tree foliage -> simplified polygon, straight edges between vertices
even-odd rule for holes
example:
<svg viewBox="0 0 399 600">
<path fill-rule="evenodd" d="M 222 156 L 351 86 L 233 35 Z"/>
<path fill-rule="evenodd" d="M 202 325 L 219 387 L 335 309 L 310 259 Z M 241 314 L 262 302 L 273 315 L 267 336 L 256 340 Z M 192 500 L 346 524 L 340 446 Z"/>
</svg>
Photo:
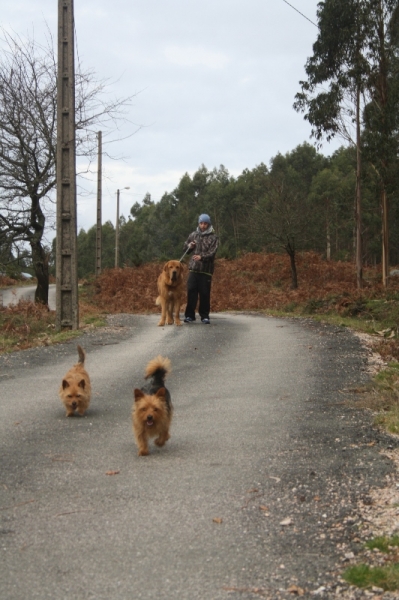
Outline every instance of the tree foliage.
<svg viewBox="0 0 399 600">
<path fill-rule="evenodd" d="M 397 171 L 399 144 L 398 128 L 399 120 L 399 9 L 398 0 L 326 0 L 318 5 L 318 19 L 319 33 L 313 47 L 313 53 L 305 65 L 307 80 L 300 82 L 301 90 L 296 96 L 294 108 L 302 113 L 312 126 L 312 134 L 319 143 L 324 137 L 328 140 L 339 134 L 357 146 L 357 198 L 356 221 L 358 229 L 357 244 L 360 249 L 362 235 L 360 177 L 362 157 L 374 168 L 379 180 L 382 218 L 382 247 L 383 283 L 387 282 L 389 258 L 388 226 L 389 186 Z M 351 132 L 355 126 L 356 136 Z"/>
<path fill-rule="evenodd" d="M 284 155 L 277 153 L 268 166 L 262 163 L 251 170 L 246 168 L 238 177 L 232 177 L 223 165 L 210 171 L 203 165 L 192 175 L 184 174 L 176 188 L 163 196 L 159 202 L 154 202 L 148 193 L 141 203 L 134 204 L 126 220 L 120 218 L 120 265 L 135 266 L 154 261 L 179 260 L 183 253 L 183 244 L 190 232 L 196 228 L 199 214 L 208 212 L 220 239 L 218 258 L 235 258 L 250 252 L 286 252 L 290 257 L 293 288 L 300 283 L 300 276 L 295 273 L 297 253 L 308 250 L 316 251 L 326 258 L 338 260 L 354 260 L 354 215 L 356 168 L 356 153 L 352 147 L 341 148 L 328 159 L 307 142 Z M 375 265 L 381 260 L 379 194 L 378 178 L 375 170 L 367 164 L 362 179 L 364 206 L 364 262 Z M 94 227 L 87 232 L 79 232 L 79 277 L 94 274 Z M 104 244 L 103 264 L 114 266 L 114 227 L 108 222 L 107 227 L 112 231 L 110 243 Z M 395 192 L 393 205 L 398 216 L 392 224 L 393 241 L 399 239 L 399 197 Z M 399 263 L 399 245 L 392 243 L 391 248 L 391 260 Z"/>
</svg>

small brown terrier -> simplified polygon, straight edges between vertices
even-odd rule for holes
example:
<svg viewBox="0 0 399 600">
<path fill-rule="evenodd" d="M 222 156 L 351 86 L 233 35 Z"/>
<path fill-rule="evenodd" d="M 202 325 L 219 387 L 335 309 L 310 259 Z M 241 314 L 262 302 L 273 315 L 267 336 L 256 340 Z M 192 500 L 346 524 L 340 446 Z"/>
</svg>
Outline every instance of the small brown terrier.
<svg viewBox="0 0 399 600">
<path fill-rule="evenodd" d="M 66 409 L 66 417 L 73 417 L 76 411 L 83 416 L 89 405 L 91 396 L 91 388 L 90 379 L 88 374 L 84 367 L 85 357 L 85 352 L 78 344 L 77 349 L 78 349 L 79 361 L 67 372 L 62 381 L 59 393 L 61 400 L 64 404 Z"/>
<path fill-rule="evenodd" d="M 146 368 L 145 379 L 152 378 L 150 383 L 141 389 L 134 389 L 134 395 L 135 401 L 133 407 L 132 417 L 134 434 L 138 448 L 138 456 L 144 456 L 149 454 L 148 445 L 149 438 L 156 437 L 154 443 L 158 446 L 163 446 L 170 437 L 169 432 L 173 409 L 170 393 L 166 388 L 164 384 L 164 380 L 171 370 L 171 364 L 169 359 L 159 356 L 149 362 Z"/>
</svg>

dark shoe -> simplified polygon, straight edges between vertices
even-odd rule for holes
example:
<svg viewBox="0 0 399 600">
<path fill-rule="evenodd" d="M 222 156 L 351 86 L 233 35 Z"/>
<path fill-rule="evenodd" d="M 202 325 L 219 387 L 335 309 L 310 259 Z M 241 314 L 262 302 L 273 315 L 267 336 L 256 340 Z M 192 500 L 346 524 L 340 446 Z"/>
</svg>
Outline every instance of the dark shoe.
<svg viewBox="0 0 399 600">
<path fill-rule="evenodd" d="M 209 318 L 204 318 L 200 321 L 204 324 L 210 324 L 210 322 Z"/>
<path fill-rule="evenodd" d="M 190 317 L 185 317 L 184 320 L 185 323 L 191 323 L 195 320 Z"/>
</svg>

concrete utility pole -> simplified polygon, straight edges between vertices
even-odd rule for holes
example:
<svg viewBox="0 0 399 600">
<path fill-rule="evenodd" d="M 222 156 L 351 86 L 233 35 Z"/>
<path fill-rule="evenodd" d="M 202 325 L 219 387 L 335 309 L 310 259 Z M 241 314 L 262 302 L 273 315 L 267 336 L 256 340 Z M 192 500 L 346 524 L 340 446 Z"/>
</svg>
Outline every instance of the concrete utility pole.
<svg viewBox="0 0 399 600">
<path fill-rule="evenodd" d="M 56 330 L 60 332 L 61 328 L 78 329 L 79 325 L 78 294 L 77 265 L 77 230 L 76 207 L 76 160 L 75 137 L 75 81 L 74 58 L 74 29 L 73 0 L 58 0 L 58 72 L 57 95 L 57 214 L 56 267 Z"/>
<path fill-rule="evenodd" d="M 100 275 L 101 271 L 102 245 L 102 133 L 100 130 L 98 133 L 98 164 L 97 187 L 97 215 L 96 238 L 96 256 L 95 273 L 96 277 Z"/>
</svg>

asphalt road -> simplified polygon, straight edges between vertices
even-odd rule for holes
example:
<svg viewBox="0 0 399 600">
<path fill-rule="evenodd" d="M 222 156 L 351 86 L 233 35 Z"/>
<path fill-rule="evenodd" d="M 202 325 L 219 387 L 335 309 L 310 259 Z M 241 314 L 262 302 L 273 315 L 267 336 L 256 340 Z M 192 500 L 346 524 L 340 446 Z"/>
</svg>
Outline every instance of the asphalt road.
<svg viewBox="0 0 399 600">
<path fill-rule="evenodd" d="M 17 304 L 21 300 L 27 300 L 34 301 L 34 297 L 36 288 L 36 285 L 28 285 L 24 286 L 17 286 L 13 288 L 6 288 L 0 289 L 0 300 L 3 306 L 7 306 L 11 304 Z M 50 310 L 55 310 L 56 306 L 56 295 L 55 284 L 50 284 L 49 289 L 49 306 Z"/>
<path fill-rule="evenodd" d="M 343 405 L 349 388 L 366 380 L 366 353 L 348 331 L 307 321 L 281 320 L 251 315 L 217 314 L 209 327 L 197 322 L 183 327 L 157 327 L 158 316 L 112 316 L 109 328 L 83 334 L 79 341 L 87 351 L 87 368 L 92 378 L 93 398 L 87 416 L 67 419 L 57 393 L 62 376 L 77 359 L 76 342 L 25 351 L 0 357 L 0 439 L 1 461 L 0 504 L 0 596 L 3 600 L 114 599 L 219 600 L 293 597 L 286 590 L 293 585 L 301 586 L 307 597 L 321 586 L 334 590 L 343 550 L 356 552 L 356 533 L 351 516 L 357 501 L 366 496 L 370 486 L 380 485 L 393 466 L 378 452 L 389 442 L 370 427 L 368 417 Z M 173 370 L 167 381 L 175 410 L 170 439 L 164 448 L 152 447 L 149 457 L 138 457 L 131 429 L 132 389 L 143 384 L 146 363 L 159 354 L 170 357 Z"/>
</svg>

